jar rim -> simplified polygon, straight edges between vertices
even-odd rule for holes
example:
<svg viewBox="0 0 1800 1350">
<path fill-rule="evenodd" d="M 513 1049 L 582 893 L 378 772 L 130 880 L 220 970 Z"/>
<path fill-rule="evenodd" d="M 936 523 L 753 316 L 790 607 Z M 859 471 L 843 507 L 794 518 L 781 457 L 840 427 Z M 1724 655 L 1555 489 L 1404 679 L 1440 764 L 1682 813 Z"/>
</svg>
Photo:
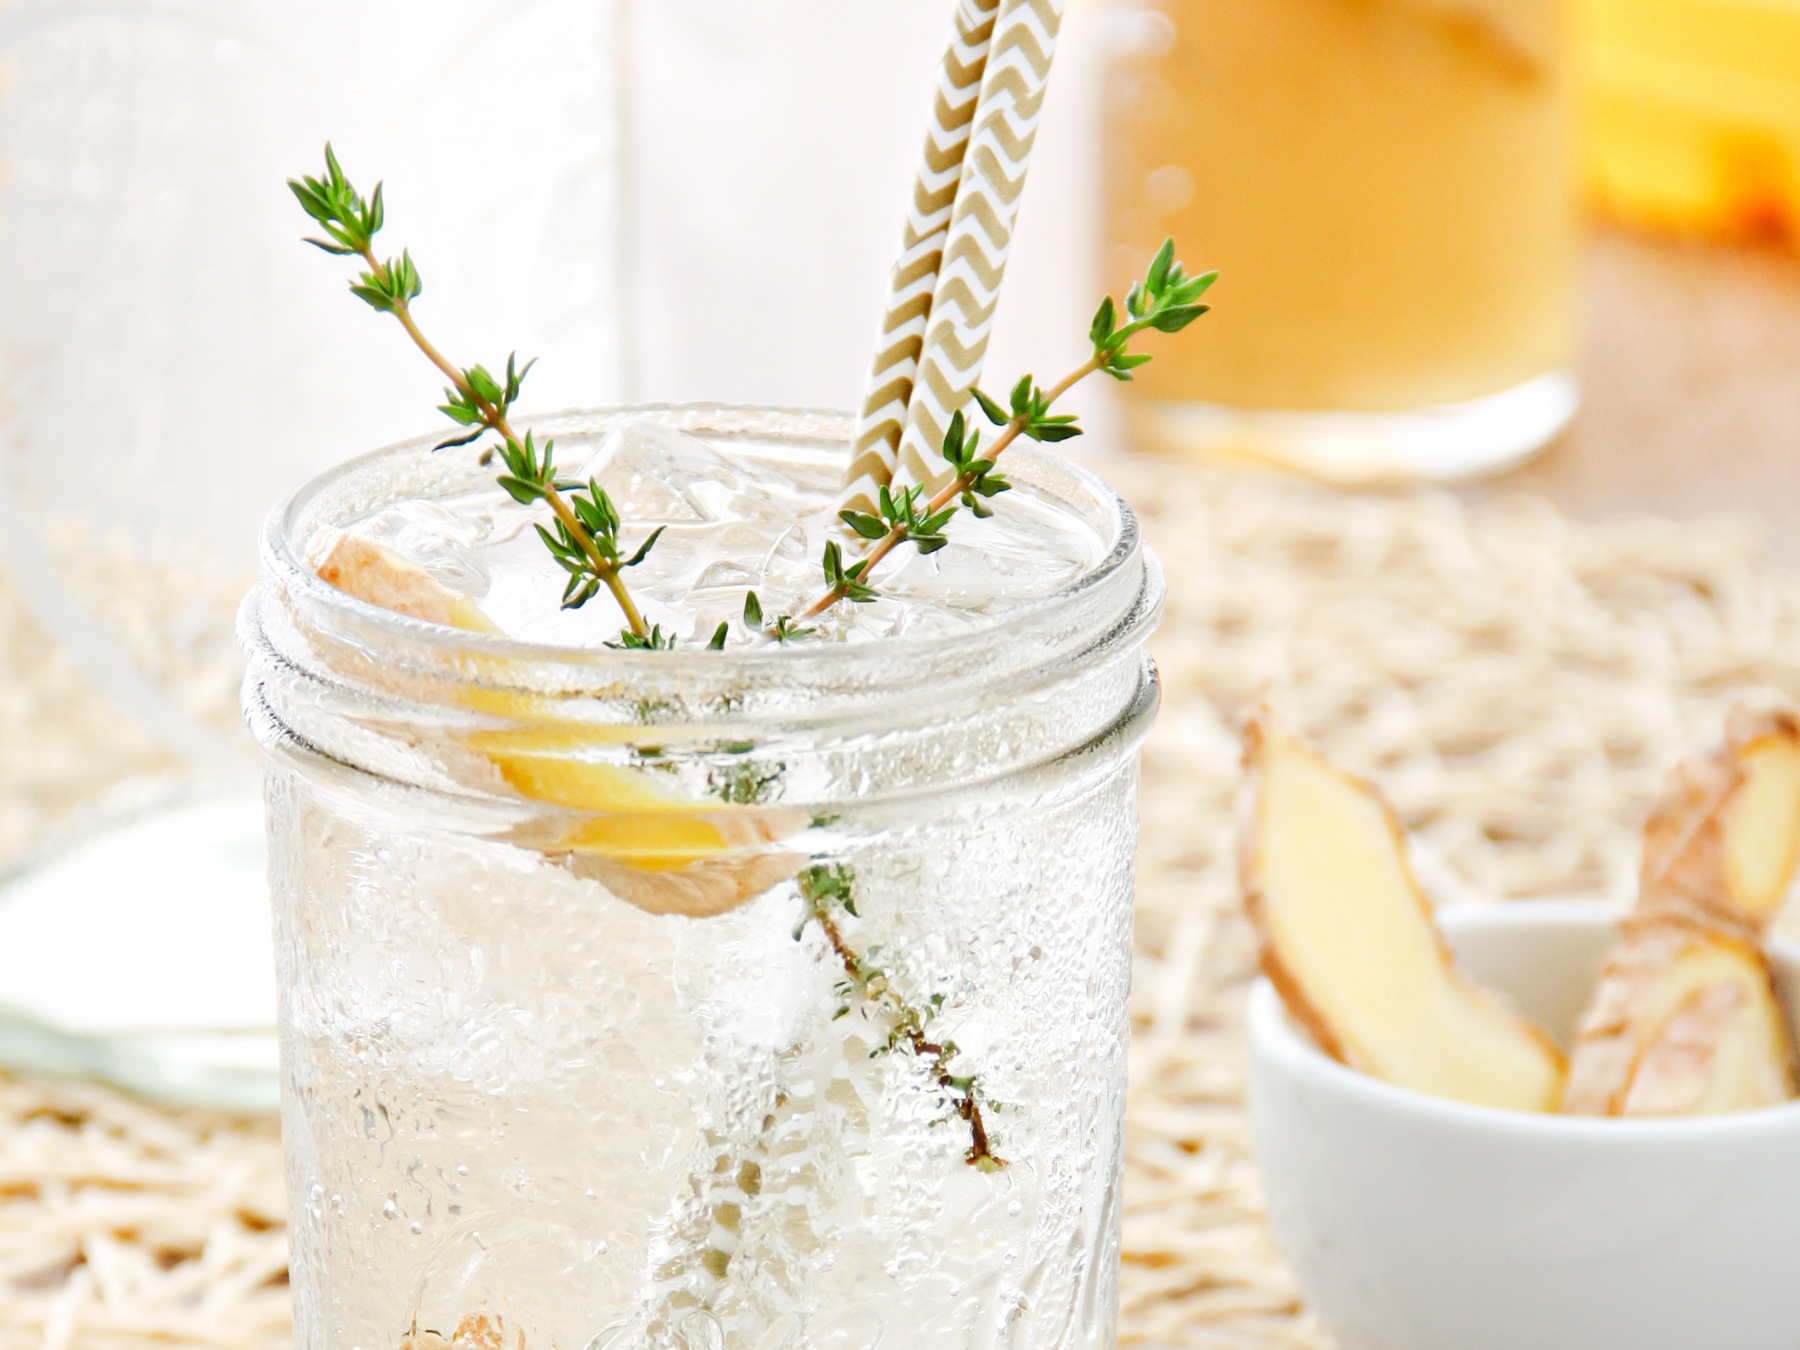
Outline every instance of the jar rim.
<svg viewBox="0 0 1800 1350">
<path fill-rule="evenodd" d="M 1044 645 L 1039 656 L 997 665 L 1033 667 L 1099 644 L 1116 651 L 1119 640 L 1139 641 L 1160 613 L 1161 575 L 1144 545 L 1135 513 L 1119 494 L 1093 472 L 1034 444 L 1018 444 L 1007 453 L 1008 474 L 1058 499 L 1110 534 L 1103 560 L 1064 586 L 1016 605 L 981 624 L 947 633 L 905 634 L 877 641 L 649 652 L 538 642 L 465 630 L 396 613 L 352 596 L 320 578 L 302 557 L 325 498 L 386 465 L 434 455 L 439 436 L 424 436 L 399 442 L 343 462 L 296 489 L 271 512 L 263 528 L 261 592 L 278 591 L 302 626 L 391 650 L 401 648 L 441 673 L 466 670 L 531 672 L 525 684 L 542 694 L 573 693 L 620 685 L 804 686 L 817 689 L 895 688 L 900 667 L 927 680 L 933 670 L 975 669 L 1004 684 L 1025 670 L 996 668 L 995 651 Z M 598 435 L 627 418 L 648 416 L 711 441 L 832 446 L 847 443 L 854 419 L 842 412 L 691 402 L 575 410 L 520 419 L 518 424 L 543 436 Z M 407 495 L 397 491 L 362 503 L 365 512 Z"/>
</svg>

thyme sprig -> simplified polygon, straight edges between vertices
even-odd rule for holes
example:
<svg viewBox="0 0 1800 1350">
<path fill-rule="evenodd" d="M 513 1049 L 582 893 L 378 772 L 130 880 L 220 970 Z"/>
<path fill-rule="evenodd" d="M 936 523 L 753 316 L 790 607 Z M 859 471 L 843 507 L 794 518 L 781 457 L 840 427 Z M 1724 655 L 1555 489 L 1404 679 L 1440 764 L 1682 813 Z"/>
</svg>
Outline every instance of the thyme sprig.
<svg viewBox="0 0 1800 1350">
<path fill-rule="evenodd" d="M 941 449 L 954 474 L 949 484 L 925 501 L 923 486 L 881 491 L 877 515 L 847 510 L 839 514 L 848 529 L 873 546 L 861 557 L 846 564 L 835 541 L 827 543 L 822 566 L 826 590 L 790 623 L 805 624 L 845 600 L 862 604 L 879 597 L 871 581 L 874 570 L 893 550 L 910 541 L 925 555 L 945 546 L 944 528 L 962 506 L 979 519 L 993 514 L 985 501 L 1010 489 L 1011 484 L 994 472 L 997 461 L 1021 436 L 1040 443 L 1058 443 L 1083 434 L 1075 416 L 1051 412 L 1060 399 L 1089 376 L 1099 372 L 1124 382 L 1153 356 L 1129 350 L 1133 339 L 1147 330 L 1177 334 L 1210 309 L 1198 301 L 1218 277 L 1217 271 L 1190 278 L 1175 257 L 1175 241 L 1167 239 L 1143 276 L 1128 292 L 1122 313 L 1110 295 L 1104 298 L 1090 326 L 1091 358 L 1046 391 L 1028 373 L 1015 384 L 1005 407 L 978 389 L 972 395 L 987 420 L 1000 430 L 994 441 L 983 450 L 978 429 L 968 427 L 960 410 L 953 415 Z"/>
<path fill-rule="evenodd" d="M 562 598 L 563 608 L 580 609 L 604 587 L 613 597 L 628 624 L 615 647 L 662 651 L 675 642 L 646 624 L 627 588 L 621 573 L 645 560 L 663 531 L 656 530 L 628 557 L 624 556 L 620 516 L 607 494 L 592 478 L 585 484 L 558 480 L 554 466 L 554 441 L 546 441 L 540 450 L 531 433 L 518 437 L 508 418 L 534 360 L 519 366 L 515 354 L 508 357 L 503 379 L 479 364 L 464 369 L 453 364 L 422 334 L 410 307 L 422 292 L 422 279 L 407 250 L 397 258 L 378 258 L 373 242 L 386 221 L 381 183 L 366 200 L 350 183 L 329 143 L 325 145 L 325 175 L 288 180 L 289 189 L 326 237 L 306 240 L 329 254 L 360 258 L 365 268 L 349 290 L 378 313 L 393 314 L 416 346 L 450 382 L 441 412 L 469 432 L 441 442 L 438 449 L 470 444 L 492 431 L 501 441 L 489 453 L 498 453 L 505 471 L 497 476 L 499 485 L 524 506 L 541 500 L 551 509 L 553 530 L 538 524 L 537 532 L 569 579 Z"/>
<path fill-rule="evenodd" d="M 816 632 L 815 628 L 802 626 L 790 615 L 785 614 L 766 618 L 760 600 L 755 591 L 751 590 L 746 593 L 743 611 L 743 622 L 750 631 L 782 644 L 809 636 Z"/>
<path fill-rule="evenodd" d="M 1008 1165 L 994 1150 L 982 1108 L 983 1094 L 976 1075 L 952 1073 L 952 1064 L 961 1052 L 952 1040 L 933 1041 L 928 1031 L 930 1016 L 901 997 L 886 973 L 850 945 L 838 920 L 838 910 L 857 919 L 854 870 L 843 863 L 811 865 L 796 878 L 806 907 L 794 938 L 802 937 L 807 926 L 817 924 L 848 978 L 836 987 L 844 1002 L 836 1016 L 847 1016 L 854 998 L 886 1022 L 886 1041 L 874 1054 L 908 1050 L 921 1061 L 950 1103 L 953 1116 L 962 1118 L 970 1130 L 971 1143 L 963 1158 L 982 1172 L 995 1173 Z M 941 995 L 930 1000 L 933 1015 L 942 1007 Z"/>
</svg>

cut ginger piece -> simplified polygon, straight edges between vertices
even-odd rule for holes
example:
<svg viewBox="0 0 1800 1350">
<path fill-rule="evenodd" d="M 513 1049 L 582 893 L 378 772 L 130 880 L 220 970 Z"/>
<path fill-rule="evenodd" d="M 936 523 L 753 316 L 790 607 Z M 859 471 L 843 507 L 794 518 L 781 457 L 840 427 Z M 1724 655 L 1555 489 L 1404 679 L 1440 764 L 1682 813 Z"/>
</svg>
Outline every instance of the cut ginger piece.
<svg viewBox="0 0 1800 1350">
<path fill-rule="evenodd" d="M 1723 747 L 1685 760 L 1674 769 L 1645 826 L 1639 900 L 1580 1025 L 1563 1109 L 1571 1114 L 1621 1116 L 1695 1116 L 1766 1107 L 1795 1097 L 1794 1052 L 1760 939 L 1788 893 L 1800 856 L 1800 713 L 1785 701 L 1764 699 L 1739 705 L 1728 717 Z"/>
<path fill-rule="evenodd" d="M 470 598 L 443 585 L 417 564 L 385 546 L 341 530 L 325 530 L 313 539 L 307 559 L 321 579 L 342 591 L 369 604 L 418 619 L 483 633 L 498 634 L 500 630 Z"/>
<path fill-rule="evenodd" d="M 1757 1109 L 1793 1099 L 1796 1090 L 1792 1047 L 1766 959 L 1758 947 L 1737 937 L 1665 919 L 1652 918 L 1628 924 L 1625 937 L 1610 956 L 1595 997 L 1583 1019 L 1571 1066 L 1563 1110 L 1578 1115 L 1641 1117 L 1689 1117 Z"/>
<path fill-rule="evenodd" d="M 792 833 L 806 823 L 805 815 L 788 809 L 736 806 L 713 800 L 697 800 L 674 790 L 655 772 L 583 759 L 585 727 L 563 726 L 473 733 L 468 743 L 495 764 L 505 781 L 524 797 L 578 813 L 574 819 L 554 822 L 553 832 L 542 836 L 529 826 L 518 834 L 542 851 L 604 857 L 644 872 L 670 872 L 731 854 L 753 851 Z"/>
<path fill-rule="evenodd" d="M 1759 937 L 1784 902 L 1800 858 L 1800 712 L 1784 702 L 1762 701 L 1738 706 L 1727 719 L 1725 744 L 1719 750 L 1685 760 L 1671 773 L 1644 829 L 1644 857 L 1637 913 L 1668 913 Z"/>
<path fill-rule="evenodd" d="M 618 897 L 649 913 L 710 917 L 745 904 L 794 874 L 805 859 L 769 851 L 768 845 L 804 826 L 807 817 L 792 810 L 747 807 L 688 798 L 650 772 L 589 757 L 593 752 L 628 743 L 628 730 L 581 723 L 557 716 L 556 703 L 513 691 L 475 688 L 465 691 L 468 707 L 515 723 L 502 729 L 469 733 L 460 740 L 520 797 L 564 809 L 570 816 L 526 823 L 513 832 L 512 841 L 566 863 L 576 874 L 598 881 Z M 308 559 L 321 579 L 370 604 L 419 619 L 492 635 L 501 632 L 471 599 L 443 585 L 417 564 L 382 545 L 339 530 L 327 530 L 314 539 Z"/>
<path fill-rule="evenodd" d="M 1539 1029 L 1458 971 L 1436 930 L 1429 906 L 1409 869 L 1402 826 L 1375 789 L 1288 738 L 1253 722 L 1247 734 L 1246 761 L 1249 772 L 1239 859 L 1245 904 L 1261 940 L 1262 964 L 1290 1011 L 1328 1055 L 1377 1078 L 1430 1095 L 1486 1106 L 1540 1112 L 1555 1111 L 1562 1097 L 1564 1064 L 1560 1051 Z"/>
</svg>

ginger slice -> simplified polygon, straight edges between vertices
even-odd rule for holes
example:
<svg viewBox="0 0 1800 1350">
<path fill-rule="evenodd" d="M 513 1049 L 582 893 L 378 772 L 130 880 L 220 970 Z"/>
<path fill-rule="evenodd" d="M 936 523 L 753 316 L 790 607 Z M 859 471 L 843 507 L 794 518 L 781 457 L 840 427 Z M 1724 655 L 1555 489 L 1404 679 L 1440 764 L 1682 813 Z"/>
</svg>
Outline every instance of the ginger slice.
<svg viewBox="0 0 1800 1350">
<path fill-rule="evenodd" d="M 1263 969 L 1321 1048 L 1342 1062 L 1402 1087 L 1463 1102 L 1528 1111 L 1554 1111 L 1561 1100 L 1565 1062 L 1544 1033 L 1456 970 L 1408 864 L 1402 827 L 1378 791 L 1285 736 L 1252 722 L 1246 741 L 1247 788 L 1239 860 L 1245 904 L 1261 940 Z"/>
<path fill-rule="evenodd" d="M 515 830 L 510 841 L 545 854 L 638 908 L 654 914 L 709 918 L 749 902 L 795 874 L 805 859 L 767 851 L 766 846 L 803 828 L 808 817 L 792 810 L 746 807 L 684 797 L 647 771 L 586 758 L 592 750 L 626 743 L 622 729 L 570 723 L 525 694 L 477 689 L 468 691 L 468 706 L 523 725 L 466 734 L 459 744 L 521 797 L 579 813 L 573 818 L 530 823 Z M 307 558 L 321 579 L 364 601 L 407 616 L 495 635 L 501 631 L 469 598 L 442 585 L 419 565 L 382 545 L 339 530 L 327 530 L 314 539 Z"/>
<path fill-rule="evenodd" d="M 1685 760 L 1673 770 L 1645 826 L 1641 889 L 1634 913 L 1582 1020 L 1564 1103 L 1566 1113 L 1589 1115 L 1689 1116 L 1759 1108 L 1795 1097 L 1794 1051 L 1759 940 L 1787 896 L 1800 856 L 1800 712 L 1782 699 L 1741 703 L 1728 717 L 1723 747 Z"/>
<path fill-rule="evenodd" d="M 581 813 L 574 819 L 531 822 L 514 830 L 512 841 L 563 861 L 575 874 L 598 882 L 615 895 L 645 912 L 703 918 L 729 912 L 795 875 L 805 862 L 804 856 L 767 851 L 769 846 L 805 827 L 808 817 L 792 809 L 736 806 L 684 797 L 647 771 L 556 756 L 554 751 L 571 749 L 563 736 L 504 732 L 479 734 L 475 739 L 520 794 Z"/>
<path fill-rule="evenodd" d="M 343 592 L 378 607 L 415 618 L 482 633 L 497 634 L 501 631 L 470 598 L 441 584 L 420 566 L 385 546 L 340 530 L 325 530 L 315 537 L 308 551 L 308 561 L 320 578 Z"/>
<path fill-rule="evenodd" d="M 1645 826 L 1643 867 L 1637 913 L 1662 913 L 1720 927 L 1758 938 L 1784 902 L 1800 858 L 1800 712 L 1788 703 L 1765 700 L 1741 705 L 1728 716 L 1725 744 L 1718 750 L 1683 761 L 1672 773 Z"/>
<path fill-rule="evenodd" d="M 1688 1117 L 1754 1109 L 1793 1099 L 1796 1091 L 1793 1052 L 1766 958 L 1757 945 L 1727 934 L 1655 916 L 1628 923 L 1625 937 L 1609 959 L 1595 997 L 1582 1021 L 1564 1100 L 1565 1113 L 1596 1116 Z"/>
<path fill-rule="evenodd" d="M 506 747 L 503 733 L 484 733 L 481 749 L 509 784 L 524 797 L 578 812 L 574 817 L 519 826 L 511 841 L 564 863 L 577 875 L 599 883 L 616 897 L 650 914 L 708 918 L 734 910 L 793 877 L 805 863 L 804 856 L 770 851 L 768 846 L 805 828 L 810 817 L 792 809 L 741 806 L 689 798 L 666 788 L 651 772 L 567 757 L 552 765 L 533 750 Z"/>
<path fill-rule="evenodd" d="M 700 860 L 671 871 L 651 872 L 627 866 L 602 855 L 576 852 L 566 856 L 566 865 L 577 875 L 600 883 L 611 893 L 642 911 L 657 915 L 679 914 L 692 918 L 706 918 L 728 913 L 794 876 L 808 862 L 804 854 L 768 853 Z"/>
</svg>

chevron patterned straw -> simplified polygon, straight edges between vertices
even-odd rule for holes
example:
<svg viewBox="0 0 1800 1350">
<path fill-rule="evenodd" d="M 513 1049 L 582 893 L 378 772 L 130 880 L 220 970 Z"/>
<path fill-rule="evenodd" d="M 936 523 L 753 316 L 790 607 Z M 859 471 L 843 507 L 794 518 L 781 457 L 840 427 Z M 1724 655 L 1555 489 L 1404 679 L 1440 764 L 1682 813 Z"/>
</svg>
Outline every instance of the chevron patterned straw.
<svg viewBox="0 0 1800 1350">
<path fill-rule="evenodd" d="M 1000 0 L 959 0 L 951 42 L 940 66 L 932 117 L 919 163 L 900 254 L 891 272 L 889 299 L 877 339 L 877 347 L 853 441 L 853 456 L 844 474 L 842 507 L 873 513 L 878 488 L 891 482 L 921 355 L 983 80 Z"/>
<path fill-rule="evenodd" d="M 964 406 L 980 377 L 1063 14 L 1064 0 L 1002 0 L 952 217 L 893 481 L 897 486 L 942 483 L 946 470 L 940 446 L 952 414 Z"/>
</svg>

